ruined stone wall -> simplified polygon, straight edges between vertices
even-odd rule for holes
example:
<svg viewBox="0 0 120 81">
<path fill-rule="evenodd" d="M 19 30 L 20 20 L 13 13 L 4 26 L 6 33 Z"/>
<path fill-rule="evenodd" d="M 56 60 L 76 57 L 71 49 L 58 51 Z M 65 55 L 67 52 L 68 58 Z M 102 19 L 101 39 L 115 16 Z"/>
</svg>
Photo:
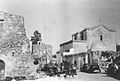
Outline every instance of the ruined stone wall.
<svg viewBox="0 0 120 81">
<path fill-rule="evenodd" d="M 0 58 L 3 58 L 3 60 L 5 63 L 5 76 L 20 76 L 18 75 L 32 76 L 34 75 L 35 77 L 35 73 L 33 72 L 37 72 L 34 70 L 36 70 L 36 66 L 33 64 L 33 60 L 30 53 L 29 44 L 29 40 L 27 39 L 24 25 L 24 18 L 21 16 L 11 14 L 2 12 L 0 12 Z"/>
<path fill-rule="evenodd" d="M 2 52 L 4 53 L 14 49 L 17 53 L 18 52 L 22 50 L 21 48 L 22 48 L 23 43 L 28 43 L 28 40 L 25 34 L 26 32 L 25 33 L 24 22 L 24 18 L 20 16 L 14 15 L 7 13 L 5 13 L 1 12 L 0 15 L 4 16 L 3 17 L 3 21 L 0 22 L 1 23 L 0 28 L 0 46 L 1 52 Z"/>
<path fill-rule="evenodd" d="M 47 52 L 51 57 L 52 55 L 52 46 L 50 45 L 46 45 L 43 43 L 39 43 L 41 44 L 34 44 L 33 47 L 33 54 L 38 54 L 38 56 L 43 56 L 43 54 Z"/>
<path fill-rule="evenodd" d="M 41 58 L 41 67 L 45 66 L 43 65 L 50 62 L 52 57 L 52 46 L 50 45 L 45 45 L 45 44 L 41 42 L 40 44 L 34 44 L 33 47 L 33 55 L 37 55 L 33 57 L 37 58 Z"/>
</svg>

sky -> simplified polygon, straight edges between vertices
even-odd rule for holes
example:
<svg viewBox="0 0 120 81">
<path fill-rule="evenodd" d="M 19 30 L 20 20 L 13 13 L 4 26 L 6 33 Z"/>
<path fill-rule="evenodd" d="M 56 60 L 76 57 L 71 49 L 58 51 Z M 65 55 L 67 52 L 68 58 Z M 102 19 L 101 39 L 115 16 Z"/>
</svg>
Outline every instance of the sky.
<svg viewBox="0 0 120 81">
<path fill-rule="evenodd" d="M 25 21 L 25 27 L 27 36 L 30 40 L 30 38 L 33 34 L 34 31 L 37 30 L 41 33 L 42 37 L 42 41 L 47 44 L 51 44 L 53 47 L 53 53 L 54 53 L 60 49 L 59 45 L 67 41 L 71 40 L 71 35 L 76 32 L 81 31 L 83 28 L 88 27 L 92 27 L 98 24 L 99 24 L 99 20 L 101 19 L 101 23 L 105 25 L 109 28 L 116 30 L 116 39 L 118 43 L 120 40 L 120 5 L 120 0 L 0 0 L 0 11 L 2 11 L 14 14 L 23 16 Z"/>
</svg>

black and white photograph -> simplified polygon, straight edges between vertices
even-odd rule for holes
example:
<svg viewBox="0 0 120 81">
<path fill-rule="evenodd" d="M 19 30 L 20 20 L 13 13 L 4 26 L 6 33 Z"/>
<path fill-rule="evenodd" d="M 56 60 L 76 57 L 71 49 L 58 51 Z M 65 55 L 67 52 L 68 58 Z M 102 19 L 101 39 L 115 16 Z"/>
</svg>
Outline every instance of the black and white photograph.
<svg viewBox="0 0 120 81">
<path fill-rule="evenodd" d="M 120 81 L 120 0 L 0 0 L 0 81 Z"/>
</svg>

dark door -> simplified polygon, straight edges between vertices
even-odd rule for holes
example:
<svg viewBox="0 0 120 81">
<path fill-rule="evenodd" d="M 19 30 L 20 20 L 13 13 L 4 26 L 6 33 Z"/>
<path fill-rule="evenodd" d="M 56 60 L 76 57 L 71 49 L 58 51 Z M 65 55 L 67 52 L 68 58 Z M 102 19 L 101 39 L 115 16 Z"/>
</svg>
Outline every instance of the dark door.
<svg viewBox="0 0 120 81">
<path fill-rule="evenodd" d="M 4 79 L 5 69 L 5 65 L 4 61 L 0 60 L 0 80 L 3 80 Z"/>
</svg>

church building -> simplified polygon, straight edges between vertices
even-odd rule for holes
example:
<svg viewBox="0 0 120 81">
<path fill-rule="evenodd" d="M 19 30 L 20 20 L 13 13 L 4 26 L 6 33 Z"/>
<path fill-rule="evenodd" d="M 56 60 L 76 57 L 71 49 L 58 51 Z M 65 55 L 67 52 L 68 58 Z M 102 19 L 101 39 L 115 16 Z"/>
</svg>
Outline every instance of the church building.
<svg viewBox="0 0 120 81">
<path fill-rule="evenodd" d="M 110 51 L 114 51 L 115 53 L 116 49 L 116 42 L 115 35 L 116 31 L 111 29 L 110 29 L 104 25 L 100 23 L 101 24 L 99 24 L 96 26 L 88 28 L 84 28 L 83 30 L 72 35 L 72 40 L 69 41 L 64 43 L 60 44 L 60 52 L 63 56 L 63 60 L 65 60 L 71 63 L 75 63 L 73 62 L 77 61 L 77 68 L 80 68 L 84 63 L 88 63 L 89 62 L 88 53 L 90 51 L 91 51 L 97 55 L 98 54 L 102 55 L 101 54 L 101 52 Z"/>
</svg>

